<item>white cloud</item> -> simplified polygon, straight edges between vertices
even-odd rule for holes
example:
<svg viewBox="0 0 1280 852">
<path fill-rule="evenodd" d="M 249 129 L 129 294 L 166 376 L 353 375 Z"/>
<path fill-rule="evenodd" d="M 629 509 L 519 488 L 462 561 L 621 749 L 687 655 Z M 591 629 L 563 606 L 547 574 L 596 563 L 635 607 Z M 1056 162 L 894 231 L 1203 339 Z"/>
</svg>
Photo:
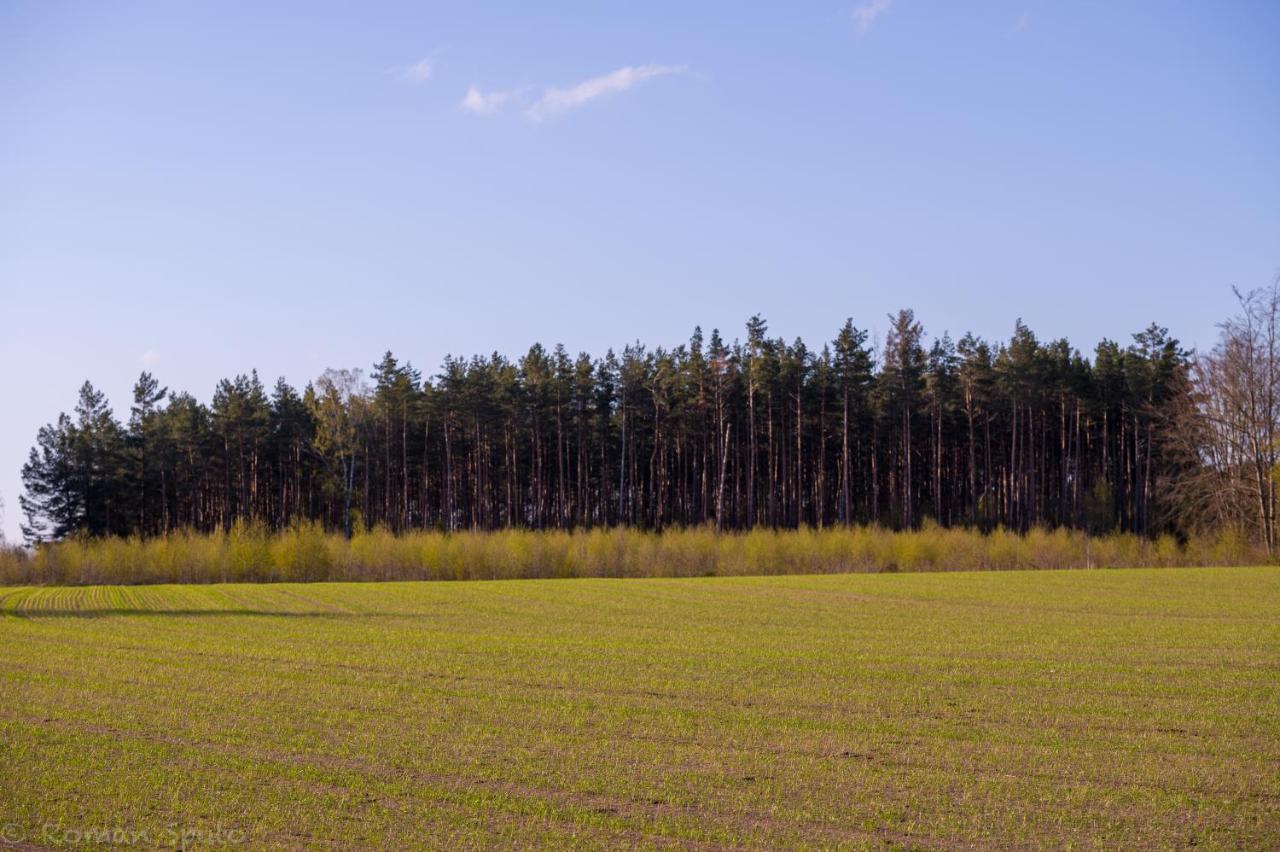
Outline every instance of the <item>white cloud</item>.
<svg viewBox="0 0 1280 852">
<path fill-rule="evenodd" d="M 434 69 L 430 60 L 424 58 L 415 63 L 407 66 L 402 69 L 401 75 L 403 79 L 411 83 L 418 84 L 423 84 L 429 81 L 432 77 Z"/>
<path fill-rule="evenodd" d="M 892 4 L 893 0 L 867 0 L 855 8 L 853 12 L 853 19 L 858 36 L 865 35 L 872 27 L 878 18 L 886 12 Z"/>
<path fill-rule="evenodd" d="M 1014 32 L 1019 33 L 1025 31 L 1030 26 L 1031 18 L 1031 13 L 1028 11 L 1021 14 L 1014 26 Z"/>
<path fill-rule="evenodd" d="M 157 351 L 149 349 L 142 354 L 139 359 L 142 365 L 148 367 L 153 366 L 158 363 L 160 359 L 160 355 Z"/>
<path fill-rule="evenodd" d="M 645 65 L 623 67 L 605 75 L 589 79 L 565 89 L 547 88 L 540 98 L 525 111 L 525 115 L 529 120 L 537 122 L 573 109 L 600 97 L 627 90 L 644 81 L 657 77 L 684 71 L 684 66 Z"/>
<path fill-rule="evenodd" d="M 497 91 L 483 92 L 472 84 L 459 105 L 460 109 L 478 115 L 489 115 L 494 114 L 515 98 L 517 93 L 513 91 Z"/>
</svg>

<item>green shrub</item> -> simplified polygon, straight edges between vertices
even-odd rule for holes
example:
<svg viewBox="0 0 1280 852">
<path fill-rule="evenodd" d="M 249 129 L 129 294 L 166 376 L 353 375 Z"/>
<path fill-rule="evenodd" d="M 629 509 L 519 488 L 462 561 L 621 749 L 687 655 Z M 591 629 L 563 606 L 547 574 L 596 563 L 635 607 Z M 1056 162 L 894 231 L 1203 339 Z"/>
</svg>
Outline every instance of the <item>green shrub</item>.
<svg viewBox="0 0 1280 852">
<path fill-rule="evenodd" d="M 114 584 L 370 580 L 408 580 L 745 575 L 797 573 L 960 570 L 1061 569 L 1104 567 L 1259 564 L 1269 561 L 1266 553 L 1234 529 L 1181 542 L 1167 535 L 1151 541 L 1127 533 L 1092 537 L 1081 531 L 1034 529 L 1023 536 L 1001 528 L 987 533 L 926 523 L 920 530 L 897 531 L 874 527 L 785 530 L 760 529 L 719 534 L 709 527 L 650 532 L 624 528 L 571 531 L 416 531 L 397 535 L 382 527 L 360 532 L 350 539 L 314 524 L 301 524 L 275 533 L 255 524 L 237 524 L 227 533 L 178 532 L 163 538 L 70 539 L 33 549 L 0 548 L 0 584 Z"/>
</svg>

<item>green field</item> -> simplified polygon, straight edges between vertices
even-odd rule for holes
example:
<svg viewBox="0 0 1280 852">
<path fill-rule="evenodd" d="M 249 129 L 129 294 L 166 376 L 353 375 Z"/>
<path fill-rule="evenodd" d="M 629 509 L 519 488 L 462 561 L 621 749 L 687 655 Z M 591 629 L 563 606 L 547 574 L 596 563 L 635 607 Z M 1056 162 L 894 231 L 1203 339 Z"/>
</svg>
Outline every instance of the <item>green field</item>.
<svg viewBox="0 0 1280 852">
<path fill-rule="evenodd" d="M 1280 845 L 1280 569 L 1260 568 L 426 583 L 30 588 L 0 590 L 0 821 L 5 839 L 45 845 L 118 829 L 158 843 L 186 830 L 194 841 L 292 847 L 663 846 L 1184 846 L 1265 848 Z"/>
</svg>

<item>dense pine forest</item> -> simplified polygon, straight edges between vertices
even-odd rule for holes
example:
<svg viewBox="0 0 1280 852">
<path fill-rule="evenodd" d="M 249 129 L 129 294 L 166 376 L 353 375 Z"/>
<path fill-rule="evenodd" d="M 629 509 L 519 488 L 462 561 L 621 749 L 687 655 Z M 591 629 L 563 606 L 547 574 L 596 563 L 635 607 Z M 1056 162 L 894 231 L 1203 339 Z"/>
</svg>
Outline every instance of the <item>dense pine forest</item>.
<svg viewBox="0 0 1280 852">
<path fill-rule="evenodd" d="M 305 520 L 350 533 L 352 526 L 444 529 L 714 526 L 723 529 L 871 524 L 910 529 L 924 522 L 1020 530 L 1041 526 L 1150 534 L 1178 532 L 1182 516 L 1169 501 L 1189 459 L 1175 444 L 1172 425 L 1192 390 L 1192 358 L 1166 330 L 1152 324 L 1125 345 L 1103 340 L 1088 358 L 1066 340 L 1042 341 L 1020 321 L 1008 342 L 928 337 L 910 310 L 891 318 L 883 348 L 873 348 L 867 332 L 848 322 L 820 349 L 772 336 L 763 318 L 751 317 L 740 341 L 696 329 L 688 343 L 668 349 L 633 345 L 595 357 L 535 345 L 517 361 L 498 355 L 446 359 L 438 374 L 429 377 L 387 352 L 370 371 L 331 370 L 299 390 L 282 379 L 269 389 L 254 372 L 221 381 L 207 404 L 186 392 L 172 392 L 147 372 L 137 380 L 127 421 L 120 421 L 103 395 L 85 382 L 74 411 L 42 429 L 23 471 L 27 538 L 38 541 L 77 534 L 154 536 L 178 529 L 215 532 L 244 520 L 280 529 Z"/>
</svg>

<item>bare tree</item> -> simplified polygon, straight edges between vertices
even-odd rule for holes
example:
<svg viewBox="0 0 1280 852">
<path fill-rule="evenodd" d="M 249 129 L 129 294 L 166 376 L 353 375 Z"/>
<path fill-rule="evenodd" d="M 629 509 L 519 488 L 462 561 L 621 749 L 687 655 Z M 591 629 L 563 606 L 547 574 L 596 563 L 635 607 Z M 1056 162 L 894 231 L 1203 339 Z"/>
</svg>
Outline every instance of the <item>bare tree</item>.
<svg viewBox="0 0 1280 852">
<path fill-rule="evenodd" d="M 1212 350 L 1197 356 L 1191 370 L 1191 388 L 1171 434 L 1185 459 L 1184 472 L 1174 483 L 1175 499 L 1189 525 L 1200 527 L 1233 527 L 1265 545 L 1271 554 L 1277 547 L 1277 466 L 1280 456 L 1280 275 L 1270 287 L 1245 293 L 1235 290 L 1241 312 L 1220 325 L 1220 338 Z"/>
</svg>

